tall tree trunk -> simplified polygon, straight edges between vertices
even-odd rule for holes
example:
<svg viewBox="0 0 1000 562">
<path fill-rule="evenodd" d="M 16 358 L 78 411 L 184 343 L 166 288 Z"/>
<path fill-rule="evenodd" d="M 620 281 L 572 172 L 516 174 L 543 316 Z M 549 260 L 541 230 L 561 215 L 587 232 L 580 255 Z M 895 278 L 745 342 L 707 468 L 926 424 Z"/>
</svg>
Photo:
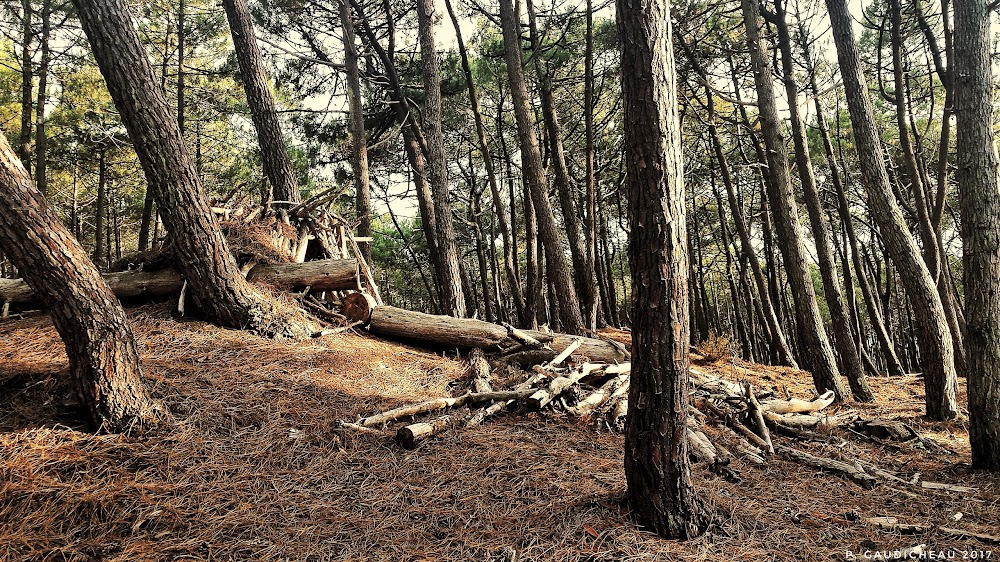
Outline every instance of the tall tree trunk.
<svg viewBox="0 0 1000 562">
<path fill-rule="evenodd" d="M 558 230 L 547 194 L 546 183 L 537 137 L 534 130 L 534 119 L 524 79 L 519 27 L 520 20 L 511 0 L 500 0 L 501 21 L 503 29 L 505 59 L 520 140 L 523 180 L 529 192 L 537 220 L 540 240 L 544 250 L 548 276 L 559 289 L 558 294 L 560 316 L 564 330 L 568 333 L 582 333 L 586 327 L 580 312 L 579 304 L 567 261 L 563 252 Z"/>
<path fill-rule="evenodd" d="M 22 8 L 21 81 L 21 125 L 19 134 L 18 155 L 25 169 L 30 171 L 31 167 L 30 154 L 30 145 L 32 134 L 32 111 L 33 95 L 32 52 L 33 29 L 31 21 L 33 9 L 30 0 L 21 0 Z"/>
<path fill-rule="evenodd" d="M 974 467 L 1000 472 L 1000 379 L 1000 188 L 998 184 L 998 158 L 994 132 L 992 59 L 991 55 L 990 14 L 983 0 L 962 0 L 955 4 L 955 49 L 958 179 L 961 201 L 964 276 L 969 358 L 968 385 L 970 443 Z"/>
<path fill-rule="evenodd" d="M 889 5 L 891 25 L 891 43 L 894 83 L 894 95 L 896 120 L 905 171 L 910 183 L 916 212 L 918 229 L 923 246 L 923 256 L 929 272 L 937 285 L 939 294 L 952 336 L 955 366 L 959 371 L 963 371 L 966 364 L 965 344 L 961 326 L 958 319 L 954 299 L 949 290 L 950 284 L 942 281 L 942 259 L 946 257 L 943 249 L 939 247 L 938 229 L 934 226 L 931 206 L 926 197 L 927 189 L 910 133 L 907 88 L 903 57 L 903 30 L 900 0 L 890 0 Z"/>
<path fill-rule="evenodd" d="M 951 335 L 935 283 L 920 255 L 920 251 L 907 227 L 901 211 L 892 191 L 885 165 L 881 143 L 874 125 L 873 110 L 859 62 L 859 58 L 853 32 L 853 21 L 844 0 L 826 0 L 836 46 L 861 167 L 862 175 L 873 215 L 885 240 L 889 255 L 899 272 L 912 305 L 917 309 L 918 333 L 923 353 L 922 367 L 926 386 L 925 398 L 928 416 L 934 419 L 951 419 L 957 415 L 957 377 L 955 371 Z"/>
<path fill-rule="evenodd" d="M 98 187 L 95 205 L 95 220 L 93 261 L 99 267 L 106 267 L 108 264 L 105 259 L 105 221 L 107 202 L 107 170 L 106 149 L 101 148 L 98 160 Z"/>
<path fill-rule="evenodd" d="M 592 0 L 586 0 L 586 22 L 584 92 L 585 144 L 585 222 L 586 262 L 587 269 L 597 276 L 597 222 L 596 218 L 597 206 L 594 134 L 594 115 L 595 107 L 594 97 L 593 12 Z M 598 306 L 593 306 L 593 312 L 594 318 L 592 323 L 597 322 Z M 603 298 L 598 293 L 597 298 Z"/>
<path fill-rule="evenodd" d="M 840 355 L 844 372 L 855 400 L 859 402 L 873 402 L 875 397 L 868 383 L 859 351 L 855 343 L 835 258 L 836 254 L 827 220 L 814 175 L 806 131 L 798 103 L 798 87 L 792 55 L 792 49 L 783 0 L 775 0 L 775 21 L 780 51 L 783 78 L 790 117 L 796 165 L 812 229 L 827 304 L 831 318 L 834 343 Z"/>
<path fill-rule="evenodd" d="M 781 135 L 774 95 L 770 59 L 760 36 L 761 17 L 757 0 L 741 0 L 747 33 L 747 39 L 756 87 L 761 130 L 766 147 L 769 181 L 767 192 L 776 227 L 779 232 L 778 240 L 794 302 L 795 313 L 801 341 L 800 350 L 806 359 L 818 393 L 833 390 L 840 401 L 846 397 L 831 345 L 827 337 L 816 299 L 810 268 L 807 262 L 797 207 L 791 188 L 787 150 Z M 794 96 L 788 102 L 794 107 Z"/>
<path fill-rule="evenodd" d="M 434 0 L 417 0 L 417 13 L 423 82 L 425 99 L 423 117 L 427 132 L 426 142 L 429 177 L 435 210 L 434 226 L 438 244 L 437 255 L 430 256 L 439 272 L 438 280 L 441 292 L 441 310 L 447 315 L 462 317 L 466 316 L 466 304 L 461 281 L 458 252 L 453 215 L 449 192 L 448 171 L 448 161 L 444 144 L 441 108 L 441 78 L 434 36 Z"/>
<path fill-rule="evenodd" d="M 148 387 L 143 378 L 137 347 L 126 316 L 121 306 L 74 236 L 68 232 L 40 192 L 32 186 L 30 178 L 4 137 L 0 132 L 0 196 L 7 203 L 0 206 L 0 245 L 22 273 L 29 286 L 49 304 L 53 322 L 65 344 L 73 387 L 81 403 L 87 409 L 92 425 L 114 432 L 125 431 L 137 426 L 152 426 L 164 415 L 165 409 L 151 398 Z"/>
<path fill-rule="evenodd" d="M 516 245 L 512 236 L 512 230 L 502 198 L 494 162 L 489 149 L 479 101 L 466 48 L 462 36 L 459 23 L 450 0 L 444 1 L 454 28 L 469 96 L 482 160 L 486 171 L 495 212 L 498 220 L 501 233 L 504 255 L 504 270 L 518 316 L 523 316 L 524 300 L 515 267 L 516 261 Z"/>
<path fill-rule="evenodd" d="M 548 65 L 544 62 L 541 41 L 537 27 L 532 0 L 526 0 L 529 22 L 529 38 L 532 49 L 532 59 L 539 82 L 539 94 L 542 104 L 542 112 L 546 133 L 546 140 L 551 153 L 556 187 L 572 259 L 575 285 L 578 296 L 581 300 L 583 318 L 588 329 L 596 329 L 597 300 L 596 277 L 591 263 L 587 258 L 585 237 L 581 229 L 580 218 L 573 192 L 572 180 L 567 165 L 558 113 L 555 105 Z"/>
<path fill-rule="evenodd" d="M 47 148 L 45 108 L 47 101 L 47 84 L 50 62 L 50 34 L 51 0 L 44 0 L 41 15 L 41 38 L 39 44 L 41 54 L 38 72 L 39 79 L 36 108 L 35 145 L 35 174 L 34 179 L 38 189 L 46 197 L 48 188 L 46 171 L 47 163 Z"/>
<path fill-rule="evenodd" d="M 204 196 L 204 190 L 166 100 L 163 90 L 156 86 L 154 74 L 124 0 L 74 0 L 83 27 L 116 106 L 121 115 L 171 238 L 182 271 L 189 283 L 194 300 L 208 316 L 223 325 L 253 330 L 266 335 L 300 337 L 310 335 L 316 326 L 262 294 L 243 278 Z"/>
<path fill-rule="evenodd" d="M 351 138 L 352 144 L 351 163 L 356 193 L 356 217 L 359 222 L 358 233 L 359 237 L 371 237 L 371 212 L 369 177 L 366 136 L 364 122 L 364 109 L 361 91 L 358 61 L 358 54 L 355 43 L 355 35 L 349 0 L 340 0 L 340 17 L 342 26 L 349 107 L 351 119 Z M 363 242 L 359 245 L 365 262 L 372 264 L 371 246 L 370 242 Z"/>
<path fill-rule="evenodd" d="M 299 202 L 300 198 L 296 177 L 279 123 L 273 96 L 268 86 L 262 57 L 257 42 L 251 17 L 245 0 L 222 0 L 229 24 L 243 84 L 260 148 L 264 172 L 272 187 L 272 192 L 276 201 Z"/>
<path fill-rule="evenodd" d="M 155 227 L 154 221 L 159 220 L 154 213 L 154 199 L 152 190 L 147 187 L 145 191 L 143 207 L 141 215 L 138 236 L 138 252 L 145 252 L 150 246 L 151 229 Z M 170 22 L 168 21 L 164 36 L 163 55 L 160 67 L 160 88 L 166 91 L 167 71 L 169 61 L 171 28 Z M 182 86 L 180 74 L 178 74 L 178 86 Z M 179 111 L 178 116 L 179 129 L 182 117 Z M 179 64 L 179 70 L 183 70 Z M 155 240 L 155 233 L 152 238 Z"/>
<path fill-rule="evenodd" d="M 707 117 L 707 125 L 714 153 L 727 195 L 728 202 L 741 243 L 742 252 L 747 256 L 758 292 L 765 322 L 768 329 L 771 346 L 782 364 L 797 367 L 795 360 L 769 295 L 766 280 L 759 261 L 754 253 L 749 228 L 744 218 L 742 209 L 737 199 L 734 183 L 715 120 L 715 106 L 714 91 L 702 67 L 685 41 L 679 41 L 698 74 L 705 82 Z"/>
<path fill-rule="evenodd" d="M 691 483 L 686 434 L 688 403 L 689 334 L 685 206 L 680 137 L 668 2 L 661 0 L 620 0 L 617 4 L 621 55 L 630 233 L 629 254 L 634 289 L 632 371 L 625 439 L 625 469 L 629 504 L 642 523 L 663 536 L 674 538 L 691 538 L 701 534 L 710 519 L 706 505 L 698 498 Z"/>
<path fill-rule="evenodd" d="M 178 0 L 178 6 L 177 39 L 177 75 L 176 79 L 177 93 L 177 117 L 178 127 L 181 132 L 182 136 L 185 131 L 185 82 L 186 72 L 185 68 L 186 58 L 185 48 L 186 32 L 185 26 L 186 16 L 186 4 L 185 0 Z"/>
<path fill-rule="evenodd" d="M 816 123 L 824 148 L 824 152 L 828 161 L 831 181 L 838 199 L 838 213 L 843 224 L 849 245 L 851 259 L 868 313 L 868 317 L 886 364 L 887 371 L 890 376 L 902 376 L 903 370 L 882 314 L 876 305 L 874 293 L 865 273 L 859 244 L 838 160 L 834 151 L 819 95 L 819 90 L 807 32 L 800 19 L 799 26 L 799 45 L 802 49 L 816 113 Z"/>
</svg>

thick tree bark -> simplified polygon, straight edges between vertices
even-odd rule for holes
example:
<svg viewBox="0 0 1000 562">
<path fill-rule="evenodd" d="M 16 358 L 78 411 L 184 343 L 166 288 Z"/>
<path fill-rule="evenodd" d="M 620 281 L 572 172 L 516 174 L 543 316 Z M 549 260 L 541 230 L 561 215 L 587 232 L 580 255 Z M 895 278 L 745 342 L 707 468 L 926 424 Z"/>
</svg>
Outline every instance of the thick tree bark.
<svg viewBox="0 0 1000 562">
<path fill-rule="evenodd" d="M 300 202 L 300 197 L 296 178 L 277 116 L 274 98 L 268 86 L 262 57 L 258 46 L 250 13 L 245 0 L 223 0 L 240 69 L 240 74 L 260 147 L 264 172 L 272 187 L 273 198 L 277 201 Z"/>
<path fill-rule="evenodd" d="M 969 359 L 968 384 L 970 442 L 974 467 L 1000 472 L 1000 327 L 1000 188 L 998 184 L 998 155 L 995 143 L 993 105 L 993 82 L 990 25 L 990 13 L 983 0 L 962 0 L 955 4 L 955 71 L 958 163 L 957 172 L 961 201 L 964 275 Z"/>
<path fill-rule="evenodd" d="M 534 128 L 535 124 L 524 78 L 520 34 L 520 22 L 518 14 L 511 0 L 499 0 L 504 42 L 504 54 L 510 86 L 510 90 L 520 141 L 523 180 L 530 196 L 537 220 L 539 238 L 544 251 L 548 276 L 558 289 L 559 310 L 563 329 L 570 333 L 581 333 L 585 328 L 572 278 L 547 193 L 545 176 L 537 137 Z"/>
<path fill-rule="evenodd" d="M 920 255 L 920 251 L 907 227 L 901 210 L 892 191 L 883 156 L 882 145 L 875 128 L 872 106 L 861 69 L 852 27 L 853 21 L 844 0 L 826 0 L 838 56 L 839 65 L 852 122 L 863 179 L 873 216 L 882 234 L 888 253 L 899 273 L 911 304 L 917 311 L 918 337 L 921 344 L 923 373 L 925 378 L 927 415 L 934 419 L 951 419 L 957 415 L 957 376 L 955 371 L 951 335 L 935 283 Z"/>
<path fill-rule="evenodd" d="M 805 358 L 818 393 L 833 390 L 840 401 L 846 397 L 833 351 L 826 333 L 816 299 L 810 268 L 806 260 L 803 235 L 798 216 L 797 205 L 792 194 L 787 150 L 780 131 L 773 86 L 770 58 L 760 36 L 761 17 L 759 5 L 756 0 L 742 0 L 742 6 L 757 95 L 761 131 L 766 147 L 769 180 L 767 192 L 778 235 L 778 244 L 781 251 L 793 297 L 795 312 L 801 340 L 800 350 Z M 788 102 L 794 107 L 794 97 Z"/>
<path fill-rule="evenodd" d="M 691 482 L 686 436 L 688 401 L 689 334 L 685 208 L 679 124 L 668 2 L 663 0 L 619 0 L 616 4 L 621 53 L 629 224 L 629 255 L 634 289 L 633 308 L 633 359 L 625 437 L 625 467 L 628 501 L 640 521 L 662 536 L 689 539 L 702 533 L 711 518 L 705 504 L 697 497 Z"/>
<path fill-rule="evenodd" d="M 448 179 L 448 161 L 444 143 L 441 107 L 441 77 L 434 36 L 434 0 L 417 0 L 417 13 L 422 73 L 425 98 L 423 117 L 427 133 L 426 143 L 429 177 L 434 205 L 435 216 L 434 227 L 438 245 L 437 252 L 430 257 L 437 270 L 441 301 L 440 311 L 460 318 L 466 316 L 466 299 L 462 288 L 457 245 Z"/>
<path fill-rule="evenodd" d="M 116 432 L 154 424 L 166 411 L 152 399 L 142 374 L 137 348 L 124 311 L 87 257 L 84 250 L 51 209 L 39 191 L 33 187 L 27 173 L 0 132 L 0 196 L 6 203 L 0 206 L 0 246 L 25 276 L 27 282 L 52 308 L 53 321 L 66 346 L 73 387 L 95 426 Z"/>
<path fill-rule="evenodd" d="M 152 69 L 124 0 L 74 0 L 84 30 L 88 37 L 96 59 L 137 154 L 165 224 L 171 234 L 173 246 L 196 302 L 207 315 L 223 325 L 254 330 L 267 335 L 300 337 L 310 335 L 315 327 L 254 288 L 243 278 L 204 196 L 204 190 L 194 165 L 184 145 L 175 117 L 171 114 L 162 89 L 157 87 Z"/>
<path fill-rule="evenodd" d="M 835 259 L 836 255 L 829 226 L 814 175 L 806 131 L 798 103 L 798 87 L 792 55 L 791 40 L 783 5 L 785 0 L 775 0 L 775 16 L 785 90 L 788 103 L 795 155 L 795 161 L 812 229 L 827 304 L 830 314 L 833 331 L 833 339 L 854 398 L 857 402 L 873 402 L 875 397 L 867 381 L 860 353 L 855 341 Z"/>
<path fill-rule="evenodd" d="M 358 54 L 355 43 L 355 35 L 349 0 L 340 0 L 340 17 L 342 26 L 349 107 L 351 120 L 351 138 L 352 144 L 351 163 L 356 193 L 356 217 L 359 222 L 357 234 L 361 237 L 371 237 L 371 208 L 366 136 L 364 122 L 364 109 L 361 91 L 358 61 Z M 362 241 L 359 245 L 366 263 L 372 264 L 371 243 Z"/>
</svg>

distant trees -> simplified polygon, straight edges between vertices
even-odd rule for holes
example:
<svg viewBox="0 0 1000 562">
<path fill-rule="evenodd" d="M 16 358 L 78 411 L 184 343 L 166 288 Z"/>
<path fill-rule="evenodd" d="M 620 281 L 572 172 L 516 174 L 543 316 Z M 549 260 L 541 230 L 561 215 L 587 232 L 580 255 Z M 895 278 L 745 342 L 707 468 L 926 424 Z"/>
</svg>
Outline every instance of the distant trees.
<svg viewBox="0 0 1000 562">
<path fill-rule="evenodd" d="M 633 290 L 632 370 L 625 438 L 625 466 L 629 504 L 641 522 L 657 533 L 672 538 L 691 538 L 704 532 L 711 514 L 695 493 L 691 483 L 687 444 L 689 341 L 687 237 L 680 126 L 678 115 L 670 23 L 670 3 L 662 0 L 618 0 L 617 9 L 620 40 L 624 105 L 629 228 L 629 251 Z"/>
</svg>

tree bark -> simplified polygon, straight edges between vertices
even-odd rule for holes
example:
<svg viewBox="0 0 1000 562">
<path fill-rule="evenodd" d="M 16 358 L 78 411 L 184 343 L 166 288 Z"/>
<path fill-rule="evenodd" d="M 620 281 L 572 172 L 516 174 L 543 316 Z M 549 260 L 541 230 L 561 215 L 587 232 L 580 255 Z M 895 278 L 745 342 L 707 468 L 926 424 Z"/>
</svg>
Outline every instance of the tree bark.
<svg viewBox="0 0 1000 562">
<path fill-rule="evenodd" d="M 807 361 L 807 367 L 811 372 L 818 393 L 833 389 L 839 401 L 846 398 L 834 354 L 825 330 L 816 299 L 810 267 L 807 262 L 797 207 L 791 188 L 787 149 L 781 134 L 774 94 L 770 58 L 760 36 L 761 17 L 759 5 L 756 0 L 741 0 L 757 95 L 761 131 L 766 147 L 768 172 L 767 193 L 776 228 L 779 232 L 778 241 L 792 293 L 800 338 L 800 350 Z M 788 104 L 794 108 L 795 98 L 791 97 Z"/>
<path fill-rule="evenodd" d="M 226 326 L 248 329 L 272 336 L 305 337 L 316 331 L 313 323 L 305 321 L 293 311 L 283 307 L 254 288 L 243 278 L 204 196 L 203 186 L 183 141 L 175 118 L 168 107 L 163 90 L 157 87 L 152 69 L 124 0 L 74 0 L 83 27 L 113 99 L 131 139 L 165 224 L 171 235 L 173 246 L 196 302 L 209 317 Z"/>
<path fill-rule="evenodd" d="M 137 348 L 125 313 L 86 255 L 84 250 L 48 205 L 40 192 L 32 186 L 30 177 L 0 132 L 0 195 L 7 204 L 0 205 L 0 245 L 26 278 L 28 284 L 51 305 L 54 325 L 65 343 L 73 386 L 93 425 L 114 432 L 125 431 L 133 427 L 154 425 L 165 411 L 151 396 L 143 377 Z"/>
<path fill-rule="evenodd" d="M 434 35 L 434 0 L 417 0 L 418 30 L 425 101 L 423 109 L 423 117 L 427 133 L 426 144 L 430 187 L 434 204 L 435 216 L 434 227 L 438 245 L 437 251 L 431 258 L 439 274 L 438 279 L 441 301 L 440 311 L 458 317 L 466 317 L 466 297 L 463 293 L 453 215 L 449 192 L 448 171 L 448 161 L 444 144 L 441 107 L 441 77 Z"/>
<path fill-rule="evenodd" d="M 518 14 L 511 0 L 499 0 L 503 32 L 504 54 L 510 86 L 510 90 L 520 141 L 523 180 L 530 196 L 537 220 L 539 238 L 544 251 L 548 276 L 559 289 L 558 294 L 560 316 L 564 330 L 570 333 L 581 333 L 585 328 L 569 267 L 563 251 L 558 230 L 547 194 L 546 183 L 537 136 L 534 129 L 535 124 L 524 78 L 520 36 L 520 22 Z"/>
<path fill-rule="evenodd" d="M 245 0 L 222 0 L 229 24 L 243 84 L 260 148 L 264 172 L 272 187 L 272 192 L 276 201 L 299 202 L 300 198 L 295 171 L 292 165 L 278 119 L 273 96 L 268 86 L 262 56 L 258 46 L 250 13 Z"/>
<path fill-rule="evenodd" d="M 632 310 L 634 356 L 628 399 L 629 408 L 625 436 L 625 469 L 628 501 L 636 516 L 654 532 L 670 538 L 691 538 L 703 533 L 711 517 L 706 505 L 697 496 L 691 483 L 686 434 L 688 402 L 689 332 L 685 211 L 685 202 L 669 7 L 666 0 L 618 0 L 617 9 L 621 54 L 629 225 L 629 254 L 634 290 Z"/>
<path fill-rule="evenodd" d="M 927 415 L 933 419 L 953 419 L 957 414 L 957 377 L 955 371 L 951 335 L 935 284 L 906 225 L 902 212 L 893 194 L 883 158 L 882 145 L 875 128 L 872 106 L 859 62 L 859 57 L 853 33 L 853 21 L 844 0 L 826 0 L 831 23 L 860 162 L 862 175 L 872 212 L 885 241 L 888 253 L 899 273 L 910 301 L 917 311 L 918 335 L 922 350 L 922 367 L 925 379 Z"/>
<path fill-rule="evenodd" d="M 1000 188 L 998 184 L 998 155 L 995 143 L 993 105 L 993 82 L 989 9 L 983 0 L 962 0 L 955 3 L 955 71 L 957 130 L 957 177 L 960 189 L 963 245 L 963 264 L 967 319 L 969 427 L 973 467 L 1000 471 L 1000 365 Z"/>
</svg>

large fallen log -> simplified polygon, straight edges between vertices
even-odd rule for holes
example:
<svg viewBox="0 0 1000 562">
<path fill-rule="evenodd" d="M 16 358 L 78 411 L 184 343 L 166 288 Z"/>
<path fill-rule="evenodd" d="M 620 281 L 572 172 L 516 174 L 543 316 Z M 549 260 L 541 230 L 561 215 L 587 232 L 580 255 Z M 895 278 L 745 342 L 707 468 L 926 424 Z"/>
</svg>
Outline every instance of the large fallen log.
<svg viewBox="0 0 1000 562">
<path fill-rule="evenodd" d="M 392 339 L 441 348 L 480 348 L 488 352 L 501 352 L 524 346 L 522 342 L 503 326 L 479 320 L 427 314 L 388 306 L 371 306 L 369 302 L 359 297 L 345 303 L 345 313 L 350 321 L 364 321 L 372 333 Z M 581 340 L 580 346 L 574 353 L 588 357 L 593 362 L 614 364 L 629 360 L 628 352 L 621 346 L 608 341 L 562 334 L 547 334 L 537 331 L 524 330 L 519 332 L 547 345 L 544 349 L 530 350 L 531 362 L 538 363 L 550 361 L 576 341 Z"/>
<path fill-rule="evenodd" d="M 298 289 L 308 287 L 315 291 L 360 290 L 360 280 L 357 261 L 353 259 L 341 260 L 323 260 L 292 264 L 256 265 L 246 274 L 248 279 L 269 284 L 282 289 Z M 132 271 L 109 273 L 103 276 L 119 300 L 131 300 L 180 294 L 183 283 L 181 275 L 172 268 L 158 271 Z M 30 287 L 21 279 L 0 279 L 0 302 L 21 306 L 37 305 L 36 298 Z"/>
</svg>

